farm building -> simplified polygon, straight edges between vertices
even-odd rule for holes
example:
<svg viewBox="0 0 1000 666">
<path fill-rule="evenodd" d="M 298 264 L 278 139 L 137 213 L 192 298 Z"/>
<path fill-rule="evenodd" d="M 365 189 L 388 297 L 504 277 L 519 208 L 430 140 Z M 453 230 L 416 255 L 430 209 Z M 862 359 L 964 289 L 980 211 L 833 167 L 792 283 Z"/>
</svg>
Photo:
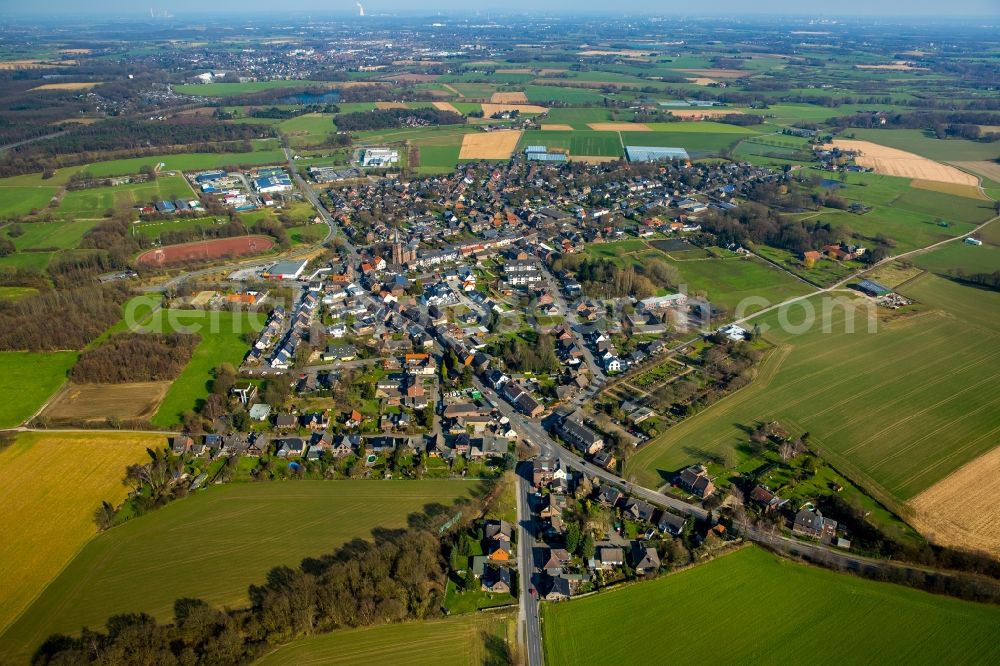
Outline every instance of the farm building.
<svg viewBox="0 0 1000 666">
<path fill-rule="evenodd" d="M 980 246 L 984 243 L 980 240 L 972 237 L 968 237 L 963 240 L 967 244 L 976 246 Z"/>
<path fill-rule="evenodd" d="M 261 276 L 267 279 L 290 280 L 298 279 L 302 274 L 307 263 L 306 261 L 281 261 L 264 270 Z"/>
<path fill-rule="evenodd" d="M 891 289 L 874 281 L 866 279 L 858 284 L 858 289 L 867 294 L 874 297 L 879 297 L 892 292 Z"/>
<path fill-rule="evenodd" d="M 658 147 L 636 146 L 626 146 L 625 149 L 627 158 L 631 162 L 649 162 L 669 160 L 673 160 L 690 161 L 690 157 L 685 149 L 677 147 Z"/>
</svg>

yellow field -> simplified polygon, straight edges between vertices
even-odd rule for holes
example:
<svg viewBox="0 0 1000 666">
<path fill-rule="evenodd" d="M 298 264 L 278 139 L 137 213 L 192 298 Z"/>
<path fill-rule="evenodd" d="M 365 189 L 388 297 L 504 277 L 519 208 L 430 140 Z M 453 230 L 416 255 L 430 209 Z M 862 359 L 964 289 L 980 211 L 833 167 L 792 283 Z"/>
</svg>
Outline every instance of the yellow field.
<svg viewBox="0 0 1000 666">
<path fill-rule="evenodd" d="M 375 105 L 377 109 L 385 110 L 390 109 L 404 109 L 408 108 L 405 103 L 399 102 L 376 102 Z"/>
<path fill-rule="evenodd" d="M 522 131 L 495 131 L 493 132 L 484 132 L 464 135 L 459 157 L 461 159 L 509 159 L 516 147 L 522 135 Z"/>
<path fill-rule="evenodd" d="M 461 115 L 461 112 L 449 102 L 433 102 L 434 107 L 439 110 L 452 112 Z"/>
<path fill-rule="evenodd" d="M 952 162 L 957 166 L 963 169 L 971 171 L 991 180 L 996 182 L 1000 182 L 1000 163 L 982 160 L 984 161 L 964 161 Z"/>
<path fill-rule="evenodd" d="M 494 92 L 489 102 L 499 104 L 506 104 L 511 103 L 515 104 L 528 103 L 527 95 L 523 92 Z"/>
<path fill-rule="evenodd" d="M 126 497 L 127 489 L 121 482 L 126 465 L 144 460 L 146 448 L 166 445 L 166 439 L 159 435 L 139 434 L 53 433 L 22 433 L 13 445 L 0 453 L 0 485 L 5 499 L 0 505 L 0 527 L 4 535 L 0 542 L 0 634 L 20 614 L 96 532 L 92 516 L 103 500 L 118 504 Z"/>
<path fill-rule="evenodd" d="M 996 508 L 1000 503 L 1000 446 L 968 463 L 915 497 L 909 504 L 914 509 L 911 524 L 930 539 L 942 545 L 980 551 L 995 556 L 1000 555 L 1000 522 L 996 518 Z"/>
<path fill-rule="evenodd" d="M 914 179 L 911 183 L 911 187 L 945 193 L 956 196 L 984 200 L 991 200 L 981 190 L 978 186 L 930 180 Z"/>
<path fill-rule="evenodd" d="M 692 78 L 688 78 L 688 81 L 697 85 L 706 86 L 717 83 L 717 80 L 707 77 L 694 77 Z"/>
<path fill-rule="evenodd" d="M 642 123 L 622 122 L 605 122 L 601 123 L 589 123 L 587 126 L 596 131 L 620 131 L 647 132 L 652 130 L 648 126 Z"/>
<path fill-rule="evenodd" d="M 952 166 L 942 164 L 916 154 L 866 141 L 837 139 L 833 141 L 833 145 L 843 150 L 854 151 L 860 153 L 855 161 L 862 166 L 873 169 L 879 174 L 946 183 L 976 186 L 980 183 L 977 178 Z"/>
<path fill-rule="evenodd" d="M 505 103 L 501 104 L 487 103 L 481 104 L 484 117 L 488 118 L 497 113 L 507 111 L 517 111 L 523 114 L 536 114 L 545 113 L 548 109 L 542 106 L 527 104 L 511 104 Z"/>
<path fill-rule="evenodd" d="M 64 83 L 52 83 L 40 85 L 30 89 L 30 91 L 47 90 L 82 90 L 95 87 L 100 84 L 96 82 L 68 82 Z"/>
<path fill-rule="evenodd" d="M 573 131 L 574 128 L 570 125 L 566 124 L 541 124 L 540 129 L 544 131 Z"/>
</svg>

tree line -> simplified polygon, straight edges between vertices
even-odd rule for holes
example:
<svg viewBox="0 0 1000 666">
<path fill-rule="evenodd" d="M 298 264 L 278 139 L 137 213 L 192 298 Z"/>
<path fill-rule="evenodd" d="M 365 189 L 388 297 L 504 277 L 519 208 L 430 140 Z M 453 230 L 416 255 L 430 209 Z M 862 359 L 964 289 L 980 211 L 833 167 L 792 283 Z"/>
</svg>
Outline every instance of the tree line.
<svg viewBox="0 0 1000 666">
<path fill-rule="evenodd" d="M 367 112 L 358 112 L 343 114 L 336 119 L 336 127 L 342 131 L 360 131 L 403 127 L 413 122 L 437 125 L 448 125 L 461 124 L 465 122 L 464 116 L 453 112 L 439 110 L 434 108 L 414 109 L 395 109 L 378 109 Z"/>
<path fill-rule="evenodd" d="M 198 599 L 176 599 L 172 624 L 161 624 L 146 613 L 119 614 L 108 618 L 104 631 L 84 629 L 80 636 L 52 635 L 32 658 L 33 666 L 84 664 L 242 664 L 251 662 L 271 647 L 299 637 L 358 627 L 440 617 L 444 593 L 445 575 L 440 540 L 426 528 L 406 531 L 380 531 L 374 542 L 356 540 L 321 558 L 306 558 L 297 569 L 285 566 L 273 568 L 262 584 L 250 586 L 251 607 L 244 610 L 219 610 Z"/>
<path fill-rule="evenodd" d="M 71 379 L 78 383 L 95 383 L 110 384 L 170 380 L 177 377 L 189 361 L 200 340 L 200 336 L 174 333 L 161 334 L 121 333 L 112 337 L 102 345 L 85 351 L 70 373 Z"/>
<path fill-rule="evenodd" d="M 594 259 L 578 254 L 568 254 L 555 259 L 551 267 L 554 272 L 568 271 L 574 273 L 581 285 L 585 294 L 596 297 L 611 298 L 628 296 L 638 299 L 646 298 L 655 294 L 658 288 L 669 288 L 677 285 L 681 277 L 676 268 L 659 260 L 653 260 L 638 266 L 630 264 L 622 268 L 609 259 Z"/>
</svg>

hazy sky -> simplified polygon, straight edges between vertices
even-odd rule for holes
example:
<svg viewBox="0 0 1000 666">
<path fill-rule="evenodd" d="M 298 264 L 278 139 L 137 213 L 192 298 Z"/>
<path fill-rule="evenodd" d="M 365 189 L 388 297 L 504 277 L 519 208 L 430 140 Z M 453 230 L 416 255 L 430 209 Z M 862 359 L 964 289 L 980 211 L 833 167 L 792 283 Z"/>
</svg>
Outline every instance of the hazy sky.
<svg viewBox="0 0 1000 666">
<path fill-rule="evenodd" d="M 506 12 L 551 13 L 593 12 L 623 14 L 630 13 L 672 14 L 749 13 L 784 14 L 789 13 L 822 16 L 850 16 L 871 15 L 903 18 L 914 15 L 983 16 L 1000 17 L 1000 0 L 807 0 L 714 0 L 702 3 L 665 0 L 618 0 L 610 4 L 607 0 L 478 0 L 474 3 L 464 0 L 362 0 L 368 14 L 455 12 L 466 14 L 473 10 Z M 170 11 L 176 15 L 209 12 L 273 13 L 286 11 L 298 13 L 356 13 L 355 0 L 297 0 L 285 4 L 271 0 L 107 0 L 82 3 L 78 0 L 0 0 L 0 15 L 29 13 L 56 16 L 63 14 L 113 14 L 126 15 L 148 13 L 149 7 Z"/>
</svg>

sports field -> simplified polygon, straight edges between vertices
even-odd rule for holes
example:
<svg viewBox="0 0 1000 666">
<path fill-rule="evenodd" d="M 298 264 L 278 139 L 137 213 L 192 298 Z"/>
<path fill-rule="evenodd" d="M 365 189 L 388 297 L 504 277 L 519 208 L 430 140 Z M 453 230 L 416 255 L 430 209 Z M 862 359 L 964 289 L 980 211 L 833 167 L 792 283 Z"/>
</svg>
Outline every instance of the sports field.
<svg viewBox="0 0 1000 666">
<path fill-rule="evenodd" d="M 65 381 L 69 370 L 76 362 L 78 354 L 72 351 L 62 352 L 0 352 L 0 393 L 4 398 L 0 403 L 0 428 L 15 427 L 31 417 L 53 394 Z"/>
<path fill-rule="evenodd" d="M 313 664 L 355 666 L 359 664 L 392 664 L 396 666 L 409 666 L 460 665 L 476 666 L 507 663 L 505 645 L 516 640 L 511 616 L 501 613 L 483 613 L 479 614 L 466 614 L 442 620 L 386 625 L 338 631 L 289 643 L 266 655 L 256 663 L 262 666 L 299 666 Z"/>
<path fill-rule="evenodd" d="M 634 663 L 637 653 L 654 654 L 656 663 L 682 663 L 690 661 L 692 649 L 709 653 L 699 660 L 715 663 L 769 664 L 800 663 L 839 665 L 870 662 L 873 655 L 890 655 L 893 662 L 915 664 L 960 663 L 991 663 L 1000 659 L 1000 646 L 995 639 L 1000 616 L 999 607 L 962 601 L 889 584 L 879 583 L 787 561 L 755 548 L 747 548 L 677 574 L 580 599 L 543 606 L 543 645 L 546 663 L 552 666 L 589 663 L 599 654 L 601 663 Z M 712 640 L 712 627 L 725 627 L 724 639 Z M 634 621 L 608 621 L 628 617 Z"/>
<path fill-rule="evenodd" d="M 231 363 L 234 367 L 238 367 L 249 348 L 244 340 L 244 334 L 249 331 L 259 331 L 263 326 L 265 317 L 249 313 L 238 313 L 215 311 L 187 311 L 169 310 L 163 312 L 149 325 L 149 329 L 159 332 L 196 332 L 202 338 L 187 366 L 171 386 L 152 421 L 159 426 L 168 427 L 180 423 L 183 412 L 195 409 L 208 395 L 213 370 L 222 363 Z"/>
<path fill-rule="evenodd" d="M 783 316 L 788 325 L 782 328 L 779 311 L 761 317 L 768 338 L 780 346 L 764 360 L 757 378 L 748 386 L 714 404 L 644 445 L 628 462 L 628 472 L 650 487 L 662 485 L 680 468 L 746 441 L 745 426 L 777 419 L 795 432 L 810 431 L 812 443 L 841 471 L 890 502 L 908 499 L 994 446 L 1000 427 L 1000 334 L 1000 294 L 964 287 L 928 274 L 902 289 L 927 307 L 927 312 L 890 322 L 879 320 L 877 333 L 869 333 L 864 310 L 850 318 L 843 307 L 833 308 L 829 333 L 823 332 L 823 304 L 819 298 L 806 301 L 816 314 L 815 324 L 794 329 L 804 321 L 806 304 L 793 305 Z M 855 333 L 846 333 L 845 320 L 854 319 Z"/>
<path fill-rule="evenodd" d="M 162 620 L 170 619 L 175 598 L 195 596 L 217 606 L 246 605 L 248 585 L 262 582 L 269 569 L 281 565 L 297 567 L 303 558 L 325 555 L 354 538 L 370 539 L 374 528 L 405 528 L 408 515 L 421 512 L 428 503 L 449 506 L 459 498 L 473 496 L 481 490 L 476 482 L 445 480 L 418 481 L 313 481 L 242 483 L 215 486 L 126 523 L 94 538 L 6 633 L 0 636 L 0 653 L 25 654 L 53 632 L 77 632 L 82 625 L 101 626 L 110 614 L 143 610 Z M 121 489 L 118 465 L 114 465 L 114 483 Z"/>
<path fill-rule="evenodd" d="M 102 501 L 120 502 L 128 491 L 121 483 L 126 465 L 143 460 L 147 447 L 165 444 L 164 437 L 153 435 L 38 433 L 21 433 L 14 444 L 0 452 L 0 483 L 5 499 L 0 505 L 0 523 L 3 527 L 4 538 L 0 540 L 0 633 L 9 626 L 96 532 L 92 517 Z M 6 654 L 6 649 L 0 646 L 0 657 Z"/>
</svg>

